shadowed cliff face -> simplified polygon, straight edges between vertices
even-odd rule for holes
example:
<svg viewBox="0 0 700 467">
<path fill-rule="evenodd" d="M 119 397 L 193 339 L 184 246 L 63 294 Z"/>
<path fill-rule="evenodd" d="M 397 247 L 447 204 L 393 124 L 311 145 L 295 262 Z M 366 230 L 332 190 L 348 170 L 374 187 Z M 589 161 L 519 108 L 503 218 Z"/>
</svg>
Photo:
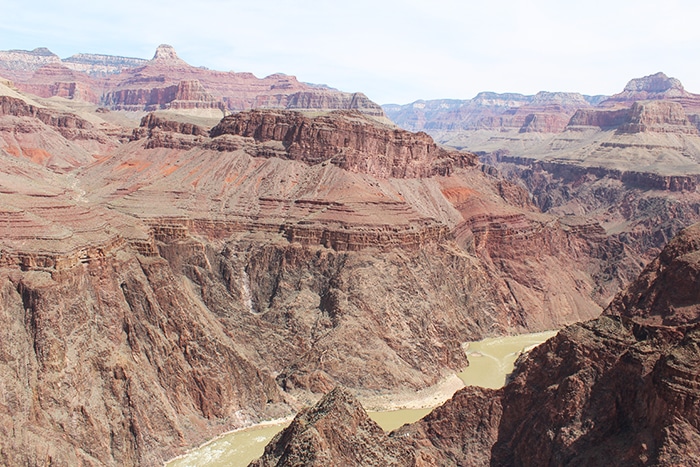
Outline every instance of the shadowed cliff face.
<svg viewBox="0 0 700 467">
<path fill-rule="evenodd" d="M 272 377 L 262 373 L 242 357 L 218 321 L 200 311 L 196 296 L 188 292 L 187 285 L 173 276 L 165 260 L 118 254 L 61 271 L 41 270 L 20 271 L 5 267 L 0 274 L 2 285 L 0 312 L 2 331 L 0 382 L 4 390 L 1 408 L 3 448 L 0 457 L 4 464 L 110 465 L 157 464 L 175 445 L 200 442 L 225 427 L 247 420 L 256 420 L 262 413 L 284 413 L 284 407 L 274 408 L 283 398 Z"/>
<path fill-rule="evenodd" d="M 305 445 L 305 459 L 319 459 L 331 452 L 362 452 L 370 446 L 374 456 L 384 459 L 390 466 L 398 451 L 407 465 L 700 465 L 700 417 L 698 383 L 700 376 L 699 332 L 700 224 L 682 231 L 624 292 L 620 293 L 600 318 L 565 328 L 556 336 L 519 359 L 510 381 L 504 388 L 495 391 L 469 387 L 460 391 L 449 401 L 418 422 L 403 427 L 386 436 L 368 437 L 347 427 L 357 426 L 364 416 L 341 410 L 348 402 L 339 403 L 335 392 L 328 395 L 322 404 L 298 417 L 293 426 L 280 434 L 266 449 L 265 455 L 256 465 L 293 465 L 295 448 L 313 428 L 315 443 Z M 340 418 L 338 423 L 324 426 L 313 421 Z M 346 465 L 364 465 L 359 462 Z"/>
</svg>

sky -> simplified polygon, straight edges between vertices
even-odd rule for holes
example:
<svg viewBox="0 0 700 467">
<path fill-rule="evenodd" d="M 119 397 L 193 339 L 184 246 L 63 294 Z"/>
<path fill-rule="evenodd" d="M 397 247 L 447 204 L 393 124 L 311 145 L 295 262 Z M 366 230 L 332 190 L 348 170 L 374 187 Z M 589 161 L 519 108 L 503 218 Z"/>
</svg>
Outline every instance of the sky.
<svg viewBox="0 0 700 467">
<path fill-rule="evenodd" d="M 296 76 L 300 81 L 323 84 L 349 92 L 362 92 L 379 104 L 410 103 L 420 99 L 468 99 L 483 91 L 533 94 L 542 90 L 579 92 L 590 95 L 619 93 L 629 80 L 661 71 L 680 80 L 688 91 L 700 93 L 700 3 L 695 0 L 609 0 L 605 1 L 533 0 L 357 0 L 347 1 L 325 0 L 196 0 L 152 0 L 86 1 L 68 0 L 28 1 L 0 0 L 0 50 L 48 48 L 62 58 L 78 53 L 98 53 L 151 59 L 158 44 L 172 44 L 180 57 L 190 64 L 225 71 L 251 72 L 260 78 L 278 72 Z"/>
</svg>

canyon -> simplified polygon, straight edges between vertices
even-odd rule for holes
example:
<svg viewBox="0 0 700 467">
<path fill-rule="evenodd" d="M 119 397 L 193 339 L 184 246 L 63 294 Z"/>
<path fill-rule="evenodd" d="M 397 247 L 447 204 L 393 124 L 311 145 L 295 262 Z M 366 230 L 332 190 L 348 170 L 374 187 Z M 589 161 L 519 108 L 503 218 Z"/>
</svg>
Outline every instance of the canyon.
<svg viewBox="0 0 700 467">
<path fill-rule="evenodd" d="M 418 102 L 403 106 L 384 106 L 388 116 L 404 127 L 428 132 L 440 143 L 477 152 L 481 162 L 490 167 L 491 173 L 528 191 L 534 204 L 543 212 L 559 215 L 574 215 L 596 220 L 610 236 L 623 243 L 644 262 L 649 262 L 680 229 L 700 220 L 700 200 L 697 193 L 697 184 L 700 177 L 700 138 L 698 130 L 700 96 L 686 91 L 679 80 L 657 73 L 628 81 L 622 92 L 612 96 L 583 96 L 563 92 L 546 108 L 565 124 L 541 127 L 537 130 L 524 126 L 526 121 L 542 119 L 542 96 L 553 96 L 557 93 L 541 93 L 536 96 L 504 95 L 491 94 L 487 100 L 484 92 L 471 101 L 453 101 L 448 106 L 439 101 Z M 481 116 L 495 113 L 500 117 L 485 125 Z M 508 123 L 507 118 L 521 117 L 522 122 Z"/>
<path fill-rule="evenodd" d="M 0 52 L 0 160 L 0 463 L 11 465 L 157 465 L 221 433 L 267 420 L 287 417 L 319 401 L 317 409 L 305 410 L 259 464 L 279 455 L 295 459 L 362 459 L 383 465 L 448 465 L 474 455 L 480 464 L 521 452 L 543 461 L 584 456 L 604 432 L 555 418 L 567 395 L 580 389 L 573 401 L 587 400 L 583 386 L 601 376 L 605 395 L 633 379 L 638 396 L 654 408 L 674 405 L 679 424 L 654 414 L 655 425 L 636 437 L 650 446 L 648 454 L 629 448 L 629 455 L 671 460 L 678 449 L 658 432 L 668 429 L 693 442 L 692 397 L 677 392 L 655 393 L 631 372 L 671 360 L 671 351 L 687 356 L 693 312 L 691 291 L 679 304 L 659 291 L 656 309 L 628 308 L 633 289 L 642 303 L 642 287 L 676 268 L 688 272 L 692 229 L 654 259 L 671 237 L 698 219 L 695 97 L 664 76 L 631 83 L 622 95 L 609 98 L 550 92 L 532 97 L 482 95 L 479 105 L 492 109 L 471 126 L 498 125 L 531 139 L 553 130 L 547 153 L 508 150 L 492 141 L 471 151 L 450 148 L 426 133 L 401 129 L 363 95 L 303 83 L 283 74 L 259 79 L 247 73 L 219 72 L 189 66 L 168 46 L 160 46 L 151 60 L 85 54 L 62 60 L 46 49 Z M 484 337 L 555 329 L 572 325 L 519 363 L 510 385 L 501 390 L 467 388 L 422 421 L 388 435 L 366 420 L 356 398 L 407 397 L 440 383 L 468 365 L 462 344 Z M 559 427 L 551 446 L 538 453 L 526 453 L 533 439 L 519 438 L 526 416 L 529 424 Z M 620 369 L 616 363 L 628 346 L 638 346 L 641 361 Z M 625 405 L 611 426 L 649 415 Z M 539 419 L 524 412 L 528 406 L 551 407 Z M 465 434 L 472 426 L 485 427 L 475 440 Z M 501 113 L 500 108 L 515 102 L 522 111 Z M 565 384 L 552 379 L 569 371 L 573 376 Z M 652 381 L 676 378 L 672 368 Z M 605 376 L 610 367 L 618 368 L 620 380 Z M 309 425 L 322 434 L 308 438 Z M 585 427 L 593 434 L 577 442 Z"/>
<path fill-rule="evenodd" d="M 550 340 L 521 357 L 506 387 L 495 390 L 470 386 L 456 393 L 453 398 L 419 421 L 387 434 L 371 421 L 355 398 L 341 387 L 329 392 L 316 406 L 300 413 L 293 422 L 268 445 L 262 458 L 250 465 L 398 465 L 402 466 L 493 465 L 700 465 L 700 427 L 698 423 L 698 382 L 699 372 L 698 333 L 700 224 L 683 230 L 624 292 L 619 293 L 599 318 L 566 327 Z"/>
</svg>

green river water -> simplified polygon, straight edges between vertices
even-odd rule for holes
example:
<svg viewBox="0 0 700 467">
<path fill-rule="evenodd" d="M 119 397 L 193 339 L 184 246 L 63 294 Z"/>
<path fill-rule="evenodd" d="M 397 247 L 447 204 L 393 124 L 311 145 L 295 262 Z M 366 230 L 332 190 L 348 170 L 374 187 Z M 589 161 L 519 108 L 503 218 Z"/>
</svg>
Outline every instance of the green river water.
<svg viewBox="0 0 700 467">
<path fill-rule="evenodd" d="M 466 385 L 473 385 L 490 388 L 498 388 L 504 385 L 507 375 L 512 371 L 514 363 L 519 354 L 541 343 L 555 335 L 557 330 L 538 333 L 485 339 L 481 341 L 468 343 L 465 347 L 469 362 L 467 369 L 458 375 Z M 186 454 L 167 463 L 167 467 L 200 467 L 204 466 L 219 467 L 246 467 L 248 463 L 262 455 L 264 448 L 274 435 L 286 427 L 290 422 L 261 425 L 225 434 Z M 415 422 L 430 412 L 433 408 L 397 410 L 384 412 L 369 412 L 370 417 L 374 420 L 386 431 L 391 431 L 407 423 Z"/>
</svg>

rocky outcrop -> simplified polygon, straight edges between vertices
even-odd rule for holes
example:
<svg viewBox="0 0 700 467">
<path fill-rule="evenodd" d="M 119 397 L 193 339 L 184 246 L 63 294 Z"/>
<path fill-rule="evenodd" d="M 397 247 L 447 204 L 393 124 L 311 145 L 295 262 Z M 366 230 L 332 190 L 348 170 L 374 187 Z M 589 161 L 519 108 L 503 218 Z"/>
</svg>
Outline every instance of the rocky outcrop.
<svg viewBox="0 0 700 467">
<path fill-rule="evenodd" d="M 449 152 L 437 146 L 429 136 L 423 133 L 416 134 L 380 126 L 369 121 L 360 114 L 340 113 L 312 118 L 293 112 L 252 111 L 226 116 L 210 133 L 215 138 L 224 135 L 233 135 L 253 138 L 260 142 L 275 141 L 282 143 L 286 157 L 314 164 L 327 160 L 341 168 L 354 172 L 366 173 L 381 178 L 412 178 L 451 174 L 457 168 L 476 164 L 474 155 Z"/>
<path fill-rule="evenodd" d="M 348 110 L 356 110 L 368 115 L 379 117 L 384 117 L 384 112 L 380 106 L 372 101 L 365 95 L 361 93 L 347 93 L 335 92 L 324 89 L 304 91 L 295 93 L 288 97 L 287 101 L 286 108 L 290 110 L 311 109 Z"/>
<path fill-rule="evenodd" d="M 92 103 L 98 103 L 100 99 L 99 90 L 100 86 L 82 73 L 74 71 L 60 63 L 50 63 L 36 70 L 29 79 L 20 80 L 16 79 L 15 84 L 17 88 L 25 92 L 46 98 L 56 96 L 71 99 L 75 99 Z"/>
<path fill-rule="evenodd" d="M 655 101 L 650 102 L 637 102 L 631 107 L 629 120 L 619 127 L 618 132 L 623 133 L 640 133 L 647 132 L 676 133 L 698 135 L 698 130 L 688 119 L 681 104 L 675 102 Z"/>
<path fill-rule="evenodd" d="M 503 414 L 499 429 L 499 438 L 493 448 L 492 462 L 501 465 L 512 465 L 516 459 L 526 459 L 533 464 L 599 462 L 633 465 L 698 465 L 700 461 L 695 448 L 700 440 L 697 381 L 698 377 L 697 331 L 698 303 L 696 278 L 699 266 L 696 260 L 700 227 L 695 226 L 681 233 L 623 294 L 618 296 L 600 319 L 568 328 L 521 363 L 508 387 L 503 390 Z"/>
<path fill-rule="evenodd" d="M 38 107 L 27 103 L 23 100 L 7 96 L 0 96 L 0 116 L 30 117 L 38 120 L 47 125 L 63 129 L 75 129 L 88 130 L 93 128 L 92 124 L 85 120 L 74 114 L 57 112 L 50 109 Z"/>
<path fill-rule="evenodd" d="M 208 136 L 209 130 L 195 124 L 187 122 L 180 122 L 168 119 L 154 113 L 150 113 L 141 119 L 140 128 L 151 130 L 156 129 L 187 135 L 202 136 Z"/>
<path fill-rule="evenodd" d="M 675 78 L 670 78 L 660 71 L 658 73 L 640 78 L 633 79 L 629 81 L 621 93 L 612 96 L 600 104 L 604 106 L 611 106 L 619 103 L 657 99 L 664 99 L 684 97 L 691 95 L 684 88 L 681 82 Z"/>
<path fill-rule="evenodd" d="M 298 414 L 290 426 L 277 435 L 268 446 L 264 455 L 259 459 L 251 463 L 250 467 L 319 466 L 337 467 L 352 466 L 404 466 L 413 465 L 414 457 L 400 443 L 389 443 L 389 438 L 377 424 L 371 420 L 357 400 L 349 393 L 341 388 L 336 388 L 325 396 L 314 408 L 305 410 Z"/>
<path fill-rule="evenodd" d="M 103 77 L 110 74 L 117 74 L 126 69 L 139 67 L 144 65 L 148 60 L 137 58 L 115 56 L 100 54 L 93 54 L 79 53 L 62 60 L 63 65 L 73 70 L 80 71 L 92 76 Z"/>
<path fill-rule="evenodd" d="M 156 465 L 173 454 L 172 446 L 200 442 L 224 427 L 214 420 L 227 420 L 230 427 L 255 419 L 268 407 L 273 408 L 282 397 L 271 376 L 259 372 L 240 354 L 217 321 L 192 311 L 198 306 L 195 298 L 183 292 L 163 259 L 124 255 L 124 251 L 62 270 L 20 270 L 4 267 L 0 269 L 0 319 L 3 328 L 0 380 L 4 388 L 0 408 L 0 436 L 3 440 L 0 461 L 8 465 L 53 463 L 59 465 Z"/>
<path fill-rule="evenodd" d="M 149 113 L 141 119 L 139 127 L 133 130 L 130 140 L 133 141 L 145 138 L 148 140 L 146 147 L 148 149 L 161 148 L 188 149 L 203 143 L 204 137 L 208 136 L 209 130 L 195 124 L 187 122 L 180 122 L 172 120 L 154 113 Z"/>
<path fill-rule="evenodd" d="M 224 105 L 222 101 L 216 99 L 204 89 L 198 80 L 180 81 L 178 84 L 162 88 L 140 89 L 122 89 L 108 93 L 103 97 L 102 104 L 114 110 L 126 110 L 137 111 L 142 110 L 151 111 L 161 109 L 217 109 L 224 113 Z"/>
<path fill-rule="evenodd" d="M 319 439 L 335 441 L 307 443 L 300 423 L 271 442 L 258 465 L 267 465 L 273 459 L 291 459 L 302 445 L 307 459 L 320 459 L 332 452 L 371 449 L 380 455 L 391 453 L 400 446 L 405 465 L 422 465 L 421 460 L 429 460 L 428 465 L 596 465 L 612 463 L 616 465 L 700 465 L 700 393 L 698 389 L 700 361 L 698 328 L 700 305 L 697 280 L 700 275 L 700 224 L 684 231 L 666 247 L 629 288 L 618 296 L 599 319 L 566 327 L 556 336 L 519 359 L 508 384 L 500 390 L 465 388 L 422 420 L 394 431 L 389 437 L 369 437 L 354 429 L 345 429 L 344 422 L 322 432 Z M 342 412 L 338 404 L 328 407 L 334 396 L 329 396 L 322 405 L 306 413 L 321 417 Z M 363 419 L 361 414 L 342 417 L 342 422 Z M 346 465 L 364 465 L 350 459 Z"/>
<path fill-rule="evenodd" d="M 691 93 L 685 90 L 679 79 L 671 78 L 660 72 L 655 74 L 631 80 L 625 87 L 621 93 L 616 94 L 601 102 L 599 106 L 606 107 L 630 107 L 635 101 L 656 100 L 661 100 L 673 102 L 680 104 L 687 114 L 691 114 L 696 115 L 700 114 L 700 95 Z"/>
<path fill-rule="evenodd" d="M 630 171 L 600 167 L 590 167 L 580 166 L 570 163 L 561 163 L 549 161 L 545 161 L 524 157 L 512 156 L 505 154 L 499 154 L 496 159 L 498 163 L 506 163 L 526 166 L 533 170 L 546 172 L 556 179 L 560 179 L 565 183 L 580 181 L 590 175 L 596 178 L 605 178 L 620 181 L 631 188 L 648 189 L 677 192 L 685 191 L 694 192 L 700 181 L 700 175 L 665 175 L 646 172 Z M 542 204 L 541 208 L 546 210 L 552 207 Z M 537 196 L 541 193 L 533 193 Z"/>
<path fill-rule="evenodd" d="M 0 68 L 2 72 L 0 75 L 13 78 L 18 77 L 27 78 L 40 68 L 52 64 L 61 64 L 60 58 L 48 49 L 43 47 L 39 47 L 31 51 L 19 50 L 0 51 Z"/>
<path fill-rule="evenodd" d="M 568 123 L 569 117 L 568 113 L 560 113 L 554 112 L 550 113 L 542 112 L 528 114 L 525 118 L 519 130 L 520 133 L 536 132 L 537 133 L 553 133 L 561 131 Z"/>
<path fill-rule="evenodd" d="M 579 130 L 583 127 L 596 127 L 603 130 L 610 130 L 615 129 L 620 134 L 630 134 L 650 132 L 698 135 L 698 131 L 695 125 L 690 122 L 681 104 L 668 101 L 648 101 L 644 102 L 636 102 L 628 109 L 609 110 L 605 109 L 594 109 L 578 110 L 568 123 L 567 130 Z"/>
<path fill-rule="evenodd" d="M 581 127 L 595 127 L 606 130 L 609 129 L 615 129 L 628 122 L 632 114 L 631 109 L 625 108 L 614 110 L 592 109 L 579 109 L 571 118 L 566 128 L 568 130 L 575 130 Z"/>
</svg>

